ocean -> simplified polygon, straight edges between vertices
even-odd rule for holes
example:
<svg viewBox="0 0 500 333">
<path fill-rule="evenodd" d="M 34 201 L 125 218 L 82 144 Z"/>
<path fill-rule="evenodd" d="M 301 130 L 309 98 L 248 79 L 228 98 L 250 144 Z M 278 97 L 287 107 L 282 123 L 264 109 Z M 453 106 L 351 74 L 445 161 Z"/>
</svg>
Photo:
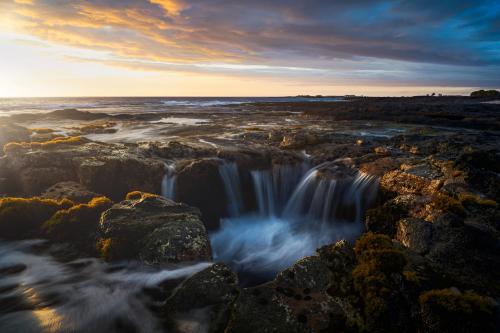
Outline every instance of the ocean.
<svg viewBox="0 0 500 333">
<path fill-rule="evenodd" d="M 184 110 L 203 109 L 212 110 L 218 107 L 248 103 L 265 102 L 329 102 L 341 100 L 341 97 L 321 97 L 323 98 L 307 97 L 75 97 L 70 98 L 0 98 L 0 116 L 23 113 L 48 112 L 61 109 L 74 108 L 82 111 L 112 113 L 159 112 L 180 111 Z"/>
</svg>

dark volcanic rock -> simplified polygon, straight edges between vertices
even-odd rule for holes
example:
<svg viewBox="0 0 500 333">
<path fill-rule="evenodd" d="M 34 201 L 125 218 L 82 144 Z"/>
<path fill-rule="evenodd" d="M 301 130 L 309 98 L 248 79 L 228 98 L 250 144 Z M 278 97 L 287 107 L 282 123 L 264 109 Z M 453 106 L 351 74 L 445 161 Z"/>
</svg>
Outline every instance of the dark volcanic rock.
<svg viewBox="0 0 500 333">
<path fill-rule="evenodd" d="M 343 241 L 333 245 L 320 249 L 317 256 L 303 258 L 290 268 L 278 274 L 275 280 L 267 284 L 256 287 L 244 289 L 236 301 L 232 313 L 226 332 L 306 332 L 359 330 L 362 326 L 362 318 L 351 302 L 345 295 L 350 289 L 351 272 L 354 264 L 354 254 L 347 242 Z"/>
<path fill-rule="evenodd" d="M 124 154 L 126 155 L 94 157 L 80 159 L 76 159 L 79 163 L 77 170 L 78 178 L 81 184 L 90 189 L 97 192 L 102 193 L 116 200 L 123 198 L 125 194 L 133 190 L 139 190 L 152 193 L 159 193 L 159 189 L 164 171 L 164 166 L 160 161 L 144 159 L 130 154 Z"/>
<path fill-rule="evenodd" d="M 97 193 L 90 191 L 83 186 L 79 183 L 71 181 L 66 182 L 61 182 L 57 183 L 46 190 L 41 194 L 41 197 L 52 199 L 61 199 L 66 198 L 74 202 L 79 203 L 85 203 L 89 201 L 93 198 L 100 196 Z"/>
<path fill-rule="evenodd" d="M 201 220 L 197 209 L 155 195 L 133 192 L 127 196 L 127 200 L 116 204 L 102 215 L 100 223 L 100 233 L 102 238 L 100 244 L 101 254 L 109 260 L 138 260 L 150 264 L 158 264 L 168 262 L 211 260 L 210 245 L 206 231 Z"/>
<path fill-rule="evenodd" d="M 205 224 L 208 229 L 214 229 L 218 227 L 220 217 L 226 215 L 227 203 L 226 194 L 224 190 L 224 186 L 219 172 L 219 168 L 221 161 L 217 159 L 201 159 L 187 162 L 178 166 L 176 172 L 176 184 L 175 197 L 179 202 L 183 202 L 195 207 L 199 208 L 202 213 L 202 218 Z"/>
<path fill-rule="evenodd" d="M 125 145 L 97 143 L 81 138 L 76 137 L 74 141 L 66 143 L 65 141 L 49 144 L 19 146 L 8 151 L 5 157 L 0 160 L 0 174 L 5 174 L 9 184 L 6 188 L 13 192 L 6 193 L 27 196 L 38 195 L 57 183 L 70 181 L 78 182 L 91 191 L 103 194 L 115 200 L 120 200 L 129 192 L 135 190 L 141 190 L 154 193 L 159 193 L 164 170 L 164 166 L 162 162 L 146 158 L 137 154 L 134 150 Z"/>
<path fill-rule="evenodd" d="M 183 282 L 176 288 L 171 296 L 167 299 L 164 309 L 165 314 L 169 317 L 180 318 L 187 313 L 189 319 L 189 314 L 197 310 L 206 311 L 209 323 L 203 323 L 208 325 L 209 332 L 222 332 L 228 323 L 232 303 L 239 294 L 238 280 L 236 274 L 227 266 L 223 264 L 214 264 L 208 268 L 194 275 Z"/>
<path fill-rule="evenodd" d="M 421 219 L 411 218 L 407 218 L 400 220 L 397 224 L 397 228 L 396 239 L 403 244 L 403 245 L 420 254 L 425 254 L 430 248 L 432 244 L 433 240 L 434 226 L 430 223 L 426 221 Z"/>
<path fill-rule="evenodd" d="M 211 157 L 216 156 L 217 152 L 216 149 L 198 146 L 191 144 L 186 144 L 181 142 L 175 141 L 169 141 L 167 142 L 144 142 L 139 144 L 139 149 L 147 153 L 152 156 L 157 156 L 161 158 L 170 159 L 192 158 Z"/>
</svg>

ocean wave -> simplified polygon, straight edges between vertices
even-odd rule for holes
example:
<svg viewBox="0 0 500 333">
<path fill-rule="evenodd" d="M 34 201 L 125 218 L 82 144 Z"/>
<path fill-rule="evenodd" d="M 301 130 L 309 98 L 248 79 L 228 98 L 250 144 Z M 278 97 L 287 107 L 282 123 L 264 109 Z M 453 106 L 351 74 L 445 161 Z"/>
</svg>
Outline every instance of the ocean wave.
<svg viewBox="0 0 500 333">
<path fill-rule="evenodd" d="M 191 106 L 206 107 L 215 106 L 232 105 L 236 105 L 245 103 L 249 103 L 251 101 L 217 100 L 206 100 L 202 101 L 190 100 L 164 100 L 166 101 L 161 101 L 162 104 L 166 106 Z"/>
</svg>

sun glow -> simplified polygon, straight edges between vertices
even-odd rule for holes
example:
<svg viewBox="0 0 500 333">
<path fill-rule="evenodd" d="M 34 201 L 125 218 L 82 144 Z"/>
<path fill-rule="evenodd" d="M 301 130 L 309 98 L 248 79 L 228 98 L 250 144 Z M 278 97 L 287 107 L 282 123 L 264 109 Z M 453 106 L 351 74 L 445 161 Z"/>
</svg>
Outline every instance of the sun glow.
<svg viewBox="0 0 500 333">
<path fill-rule="evenodd" d="M 410 59 L 410 54 L 390 54 L 399 47 L 383 40 L 370 39 L 370 48 L 378 51 L 370 54 L 358 49 L 358 36 L 323 36 L 321 30 L 311 36 L 309 30 L 300 32 L 303 18 L 283 13 L 272 6 L 266 9 L 250 8 L 247 15 L 241 17 L 241 4 L 235 3 L 219 8 L 177 0 L 147 0 L 119 5 L 111 0 L 94 3 L 84 1 L 64 2 L 57 6 L 47 0 L 8 0 L 0 2 L 0 97 L 45 96 L 270 96 L 305 94 L 410 95 L 433 92 L 452 94 L 464 94 L 484 84 L 495 85 L 496 81 L 488 77 L 498 67 L 482 68 L 462 66 L 450 58 L 448 62 L 438 59 Z M 351 49 L 334 53 L 346 45 Z M 296 34 L 287 29 L 299 29 Z"/>
</svg>

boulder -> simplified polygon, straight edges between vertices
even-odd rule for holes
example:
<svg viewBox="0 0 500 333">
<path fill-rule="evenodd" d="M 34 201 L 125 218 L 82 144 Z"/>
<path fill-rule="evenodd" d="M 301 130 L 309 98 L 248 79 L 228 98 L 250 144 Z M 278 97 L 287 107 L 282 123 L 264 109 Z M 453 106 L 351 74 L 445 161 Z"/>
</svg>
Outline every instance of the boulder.
<svg viewBox="0 0 500 333">
<path fill-rule="evenodd" d="M 101 255 L 108 260 L 137 260 L 150 264 L 159 264 L 169 262 L 176 262 L 210 260 L 211 256 L 210 245 L 207 233 L 201 220 L 199 210 L 184 204 L 180 204 L 159 196 L 137 192 L 133 192 L 128 195 L 126 200 L 116 204 L 102 214 L 99 226 L 101 238 L 100 247 Z"/>
</svg>

